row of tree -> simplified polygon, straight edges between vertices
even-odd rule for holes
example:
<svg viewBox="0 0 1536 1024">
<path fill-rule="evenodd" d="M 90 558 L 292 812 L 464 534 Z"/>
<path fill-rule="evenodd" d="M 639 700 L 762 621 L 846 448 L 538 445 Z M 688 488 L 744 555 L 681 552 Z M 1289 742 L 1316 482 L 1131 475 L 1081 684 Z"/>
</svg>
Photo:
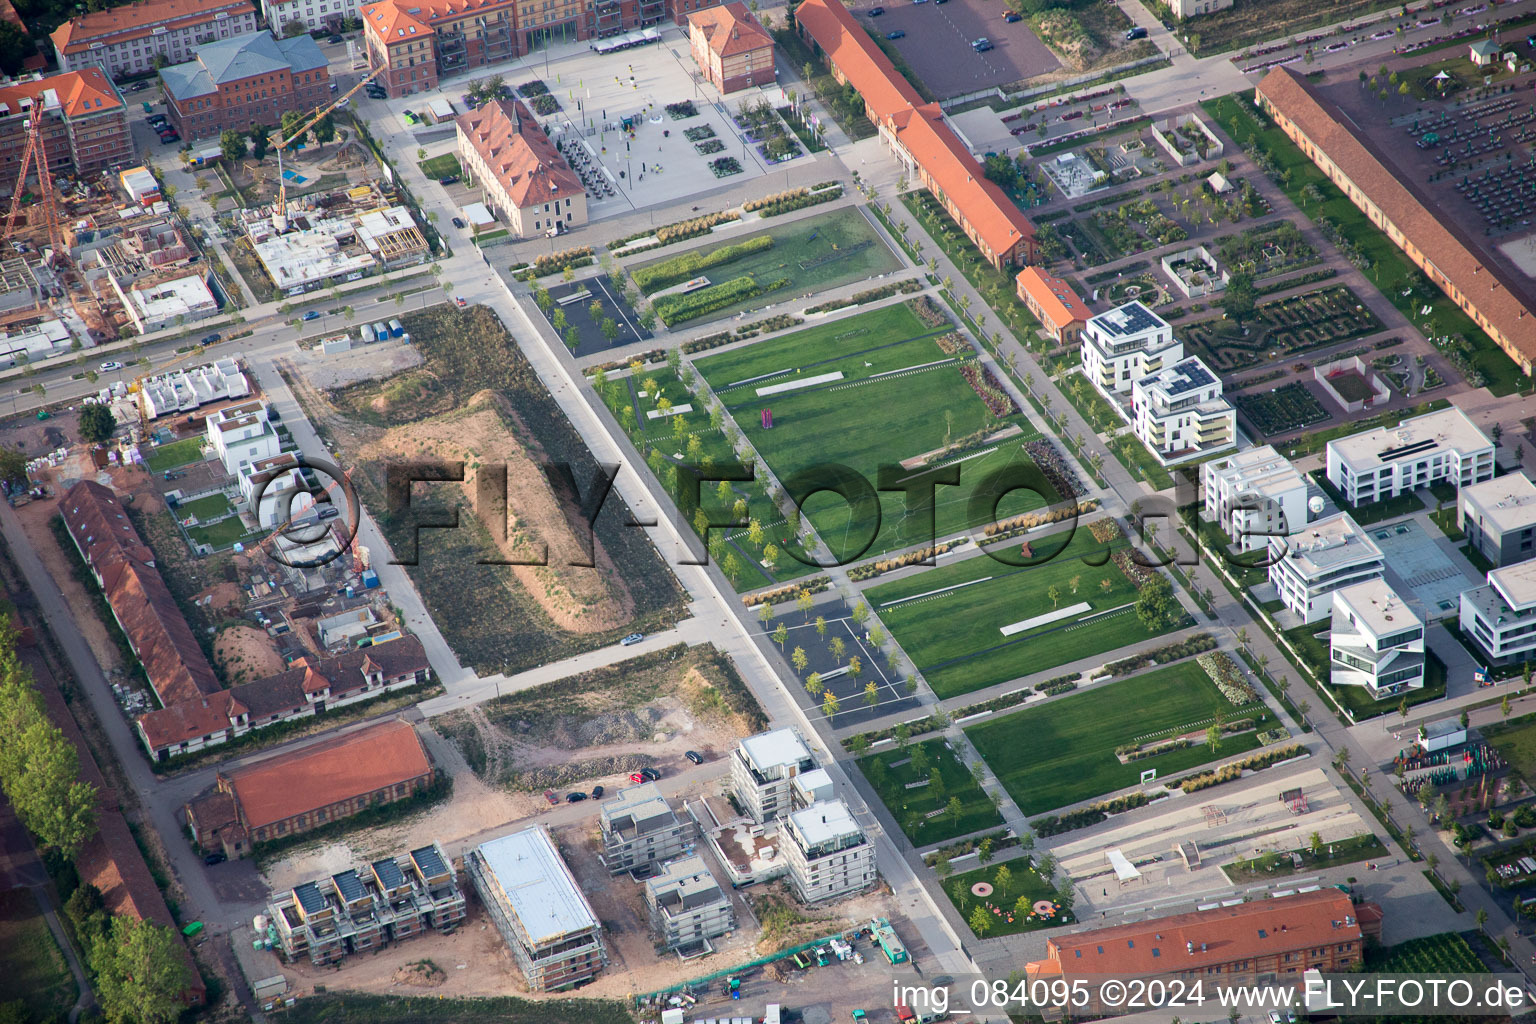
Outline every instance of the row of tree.
<svg viewBox="0 0 1536 1024">
<path fill-rule="evenodd" d="M 245 133 L 230 129 L 220 134 L 220 147 L 223 157 L 232 161 L 244 158 L 248 154 L 260 162 L 273 148 L 272 127 L 264 125 L 257 125 Z M 278 131 L 280 138 L 295 144 L 306 137 L 322 147 L 337 137 L 337 131 L 331 114 L 324 115 L 312 125 L 298 138 L 293 137 L 312 114 L 301 111 L 287 111 L 282 116 Z"/>
</svg>

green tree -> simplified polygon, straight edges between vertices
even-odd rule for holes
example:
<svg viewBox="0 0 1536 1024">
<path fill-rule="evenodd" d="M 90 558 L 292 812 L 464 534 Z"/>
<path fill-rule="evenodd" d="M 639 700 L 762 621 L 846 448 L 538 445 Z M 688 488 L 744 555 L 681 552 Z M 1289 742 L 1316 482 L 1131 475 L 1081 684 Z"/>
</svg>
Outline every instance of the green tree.
<svg viewBox="0 0 1536 1024">
<path fill-rule="evenodd" d="M 973 909 L 968 922 L 974 933 L 980 938 L 984 938 L 993 926 L 993 914 L 983 906 L 979 905 Z"/>
<path fill-rule="evenodd" d="M 81 439 L 88 443 L 98 443 L 108 440 L 116 430 L 117 422 L 109 407 L 102 404 L 89 404 L 82 408 L 79 416 L 78 431 Z"/>
<path fill-rule="evenodd" d="M 759 605 L 758 618 L 765 628 L 774 619 L 775 615 L 774 609 L 771 603 L 766 601 Z"/>
<path fill-rule="evenodd" d="M 271 128 L 265 125 L 256 125 L 250 130 L 251 148 L 251 154 L 258 162 L 263 160 L 270 147 L 270 138 Z"/>
<path fill-rule="evenodd" d="M 26 31 L 15 24 L 8 22 L 0 22 L 0 71 L 7 76 L 15 77 L 21 73 L 28 58 L 37 54 L 37 48 Z"/>
<path fill-rule="evenodd" d="M 1166 578 L 1154 572 L 1147 581 L 1139 590 L 1136 602 L 1136 613 L 1143 626 L 1150 631 L 1159 631 L 1166 622 L 1171 611 L 1172 597 L 1171 587 Z"/>
<path fill-rule="evenodd" d="M 1053 584 L 1047 589 L 1047 597 L 1052 603 L 1054 609 L 1058 606 L 1061 595 L 1060 586 Z"/>
<path fill-rule="evenodd" d="M 195 980 L 186 964 L 176 936 L 170 929 L 147 921 L 118 916 L 113 919 L 110 937 L 98 944 L 90 960 L 97 970 L 96 995 L 107 1020 L 115 1024 L 170 1024 L 178 1019 L 184 1009 L 181 996 Z"/>
<path fill-rule="evenodd" d="M 950 817 L 952 822 L 957 824 L 963 812 L 963 806 L 958 796 L 951 796 L 946 805 L 946 812 Z"/>
<path fill-rule="evenodd" d="M 1006 863 L 999 866 L 994 877 L 995 889 L 1004 897 L 1006 897 L 1013 880 L 1012 872 Z"/>
<path fill-rule="evenodd" d="M 940 853 L 933 867 L 938 878 L 942 880 L 948 878 L 952 873 L 953 869 L 949 857 Z"/>
<path fill-rule="evenodd" d="M 993 840 L 989 837 L 983 839 L 977 848 L 978 862 L 983 865 L 989 863 L 993 858 Z"/>
<path fill-rule="evenodd" d="M 1207 728 L 1205 735 L 1206 742 L 1213 754 L 1217 752 L 1221 746 L 1222 736 L 1221 729 L 1218 724 L 1213 724 Z"/>
<path fill-rule="evenodd" d="M 806 679 L 805 684 L 807 691 L 813 696 L 820 696 L 823 690 L 823 684 L 820 672 L 812 672 Z"/>
<path fill-rule="evenodd" d="M 910 742 L 910 728 L 907 723 L 903 722 L 896 725 L 893 730 L 893 740 L 898 750 L 905 750 Z"/>
<path fill-rule="evenodd" d="M 13 449 L 0 449 L 0 480 L 16 484 L 24 484 L 27 479 L 26 472 L 27 456 L 20 451 Z"/>
<path fill-rule="evenodd" d="M 619 323 L 612 317 L 604 317 L 599 324 L 599 328 L 606 341 L 611 345 L 615 342 L 620 333 Z"/>
<path fill-rule="evenodd" d="M 553 299 L 551 294 L 546 287 L 541 284 L 535 287 L 534 296 L 536 304 L 541 311 L 547 315 L 550 314 L 553 304 Z"/>
<path fill-rule="evenodd" d="M 827 630 L 827 623 L 824 616 L 818 616 L 815 620 L 814 627 L 819 637 L 824 637 Z"/>
<path fill-rule="evenodd" d="M 833 636 L 829 644 L 829 649 L 840 666 L 843 662 L 843 660 L 846 650 L 846 645 L 841 636 Z"/>
<path fill-rule="evenodd" d="M 1500 711 L 1501 717 L 1507 719 L 1510 715 L 1512 711 L 1511 704 L 1508 696 L 1506 694 L 1500 704 Z"/>
<path fill-rule="evenodd" d="M 868 734 L 860 733 L 851 738 L 848 742 L 848 747 L 852 751 L 856 758 L 861 758 L 868 754 L 871 743 Z"/>
<path fill-rule="evenodd" d="M 840 710 L 840 702 L 836 695 L 830 691 L 825 691 L 823 695 L 822 706 L 822 710 L 824 714 L 830 722 Z"/>
<path fill-rule="evenodd" d="M 861 600 L 854 607 L 850 613 L 850 617 L 856 625 L 861 626 L 869 619 L 870 611 L 866 603 Z"/>
<path fill-rule="evenodd" d="M 803 621 L 808 621 L 810 612 L 814 609 L 814 596 L 807 590 L 801 590 L 796 598 L 796 604 L 797 610 L 801 611 L 803 616 Z"/>
<path fill-rule="evenodd" d="M 784 623 L 780 622 L 772 633 L 773 640 L 779 645 L 782 650 L 787 639 L 788 633 L 787 627 Z"/>
<path fill-rule="evenodd" d="M 849 657 L 847 668 L 850 676 L 856 681 L 862 670 L 862 660 L 856 655 Z"/>
<path fill-rule="evenodd" d="M 1256 294 L 1251 274 L 1244 272 L 1232 273 L 1220 299 L 1220 305 L 1227 317 L 1240 327 L 1244 321 L 1253 316 L 1256 300 Z"/>
<path fill-rule="evenodd" d="M 747 537 L 750 543 L 755 547 L 761 547 L 765 536 L 765 532 L 763 527 L 758 519 L 754 518 L 749 520 L 747 528 Z"/>
<path fill-rule="evenodd" d="M 1315 859 L 1322 856 L 1324 844 L 1320 832 L 1314 831 L 1310 834 L 1309 841 L 1309 848 L 1310 852 Z"/>
<path fill-rule="evenodd" d="M 737 581 L 742 571 L 742 564 L 734 551 L 727 553 L 722 569 L 733 584 Z"/>
<path fill-rule="evenodd" d="M 310 135 L 319 148 L 334 140 L 337 134 L 332 114 L 327 113 L 314 123 L 310 129 Z"/>
<path fill-rule="evenodd" d="M 231 129 L 223 131 L 220 136 L 220 146 L 221 152 L 225 159 L 233 162 L 244 158 L 247 153 L 247 144 L 245 136 L 239 132 Z"/>
<path fill-rule="evenodd" d="M 802 647 L 797 646 L 791 653 L 791 662 L 798 674 L 803 674 L 808 665 L 808 656 Z"/>
<path fill-rule="evenodd" d="M 863 699 L 867 706 L 873 707 L 878 704 L 880 700 L 879 687 L 877 683 L 872 680 L 864 687 Z"/>
</svg>

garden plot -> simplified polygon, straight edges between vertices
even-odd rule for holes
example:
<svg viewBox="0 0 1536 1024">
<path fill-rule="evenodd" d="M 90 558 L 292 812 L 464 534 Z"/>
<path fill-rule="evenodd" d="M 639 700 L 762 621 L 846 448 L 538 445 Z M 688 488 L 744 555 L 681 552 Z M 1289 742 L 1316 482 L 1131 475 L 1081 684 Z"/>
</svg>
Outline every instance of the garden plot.
<svg viewBox="0 0 1536 1024">
<path fill-rule="evenodd" d="M 741 311 L 883 275 L 900 267 L 900 262 L 857 209 L 847 208 L 747 235 L 738 232 L 732 240 L 643 263 L 630 269 L 636 283 L 653 301 L 658 317 L 671 326 L 700 319 L 716 319 Z M 700 277 L 709 282 L 702 287 L 674 290 Z"/>
<path fill-rule="evenodd" d="M 1167 632 L 1177 624 L 1171 617 L 1149 630 L 1135 611 L 1138 588 L 1121 568 L 1128 550 L 1123 539 L 1108 545 L 1095 539 L 1089 529 L 1080 527 L 1072 534 L 1062 532 L 1032 539 L 1029 553 L 1041 563 L 1023 567 L 1002 562 L 1000 556 L 1018 560 L 1025 554 L 1015 542 L 969 558 L 866 590 L 866 598 L 940 698 L 952 697 L 1118 649 Z M 1082 602 L 1089 610 L 1007 635 L 1004 628 Z M 1106 547 L 1119 557 L 1108 557 Z"/>
<path fill-rule="evenodd" d="M 1257 281 L 1321 262 L 1321 257 L 1291 221 L 1280 220 L 1260 225 L 1236 234 L 1219 237 L 1214 245 L 1219 259 L 1232 270 L 1250 273 Z"/>
<path fill-rule="evenodd" d="M 1238 394 L 1233 399 L 1237 408 L 1250 423 L 1261 438 L 1274 437 L 1290 433 L 1329 419 L 1331 414 L 1303 383 L 1294 381 L 1265 392 Z"/>
<path fill-rule="evenodd" d="M 966 375 L 978 373 L 969 348 L 940 311 L 907 303 L 857 315 L 697 361 L 697 367 L 789 493 L 806 494 L 814 482 L 824 488 L 842 479 L 832 467 L 846 467 L 875 487 L 883 465 L 902 482 L 925 471 L 908 460 L 952 448 L 948 454 L 933 456 L 933 465 L 958 464 L 959 486 L 940 486 L 934 495 L 935 529 L 931 534 L 921 513 L 908 514 L 903 490 L 878 491 L 878 501 L 850 500 L 825 488 L 807 496 L 802 511 L 841 562 L 931 540 L 993 520 L 992 509 L 974 510 L 968 506 L 986 496 L 986 483 L 1001 473 L 1030 465 L 1020 445 L 1035 436 L 1030 427 L 993 441 L 987 439 L 1023 422 L 1011 406 L 989 406 L 1002 392 L 993 384 L 970 385 Z M 1013 491 L 999 499 L 998 519 L 1039 508 L 1045 501 L 1030 491 Z M 837 372 L 843 377 L 816 386 L 763 395 L 759 388 Z M 920 318 L 913 308 L 924 308 L 927 320 Z M 771 427 L 764 426 L 764 412 L 771 415 Z"/>
<path fill-rule="evenodd" d="M 480 673 L 517 671 L 599 647 L 634 629 L 659 629 L 675 621 L 680 609 L 678 585 L 643 531 L 628 527 L 631 514 L 617 495 L 609 495 L 594 525 L 593 569 L 569 563 L 585 560 L 585 544 L 575 534 L 541 466 L 542 461 L 567 462 L 583 488 L 597 470 L 591 455 L 493 313 L 483 306 L 462 310 L 444 305 L 402 318 L 424 360 L 420 369 L 322 394 L 290 374 L 290 382 L 323 436 L 360 470 L 353 476 L 366 503 L 381 514 L 385 508 L 385 467 L 400 458 L 464 461 L 465 482 L 418 486 L 411 505 L 424 517 L 458 511 L 460 528 L 421 530 L 418 563 L 407 570 L 459 659 Z M 379 523 L 398 558 L 406 559 L 419 548 L 413 517 L 379 514 Z M 473 501 L 478 475 L 506 464 L 506 507 Z M 548 565 L 506 565 L 507 560 L 532 561 L 546 545 L 550 552 Z"/>
<path fill-rule="evenodd" d="M 1180 334 L 1215 369 L 1222 373 L 1240 370 L 1264 361 L 1337 344 L 1383 330 L 1382 321 L 1346 286 L 1336 285 L 1258 305 L 1252 321 L 1240 327 L 1236 322 L 1217 318 L 1181 325 Z"/>
<path fill-rule="evenodd" d="M 1255 730 L 1225 735 L 1214 752 L 1204 739 L 1211 724 L 1249 719 L 1260 730 L 1273 722 L 1262 702 L 1235 704 L 1221 693 L 1199 665 L 1185 662 L 1074 694 L 967 728 L 966 732 L 1025 815 L 1036 815 L 1138 784 L 1144 770 L 1156 769 L 1160 778 L 1259 747 Z M 1163 743 L 1186 737 L 1191 742 L 1162 754 L 1123 760 L 1115 751 L 1130 744 Z"/>
<path fill-rule="evenodd" d="M 1142 198 L 1111 209 L 1093 212 L 1084 222 L 1095 236 L 1103 241 L 1099 248 L 1107 255 L 1106 262 L 1132 255 L 1151 249 L 1188 240 L 1188 230 L 1167 216 L 1151 198 Z"/>
</svg>

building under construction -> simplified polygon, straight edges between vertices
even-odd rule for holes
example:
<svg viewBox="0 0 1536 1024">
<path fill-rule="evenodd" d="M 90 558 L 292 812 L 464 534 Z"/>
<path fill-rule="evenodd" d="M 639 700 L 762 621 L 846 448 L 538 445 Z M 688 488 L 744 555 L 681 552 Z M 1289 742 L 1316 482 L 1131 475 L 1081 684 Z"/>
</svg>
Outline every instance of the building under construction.
<svg viewBox="0 0 1536 1024">
<path fill-rule="evenodd" d="M 435 842 L 400 857 L 386 858 L 272 895 L 268 903 L 269 927 L 265 939 L 276 944 L 290 961 L 305 957 L 317 965 L 335 964 L 350 953 L 358 953 L 417 935 L 429 928 L 450 933 L 467 914 L 465 898 L 457 883 L 456 873 L 441 846 Z"/>
</svg>

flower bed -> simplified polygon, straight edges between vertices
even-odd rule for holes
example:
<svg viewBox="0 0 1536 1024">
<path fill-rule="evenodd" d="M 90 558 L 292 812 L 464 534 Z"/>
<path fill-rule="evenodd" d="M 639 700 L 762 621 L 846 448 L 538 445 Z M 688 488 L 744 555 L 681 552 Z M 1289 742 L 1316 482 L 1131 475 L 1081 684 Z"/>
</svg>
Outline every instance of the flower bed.
<svg viewBox="0 0 1536 1024">
<path fill-rule="evenodd" d="M 525 98 L 531 98 L 549 94 L 550 90 L 542 80 L 537 79 L 533 79 L 517 87 L 517 91 L 519 95 Z"/>
<path fill-rule="evenodd" d="M 1033 460 L 1047 481 L 1056 491 L 1061 500 L 1067 500 L 1075 497 L 1083 491 L 1075 472 L 1061 456 L 1052 442 L 1041 437 L 1024 443 L 1022 446 L 1029 458 Z"/>
<path fill-rule="evenodd" d="M 1019 411 L 1017 406 L 1003 389 L 1000 383 L 990 369 L 973 362 L 966 362 L 960 368 L 961 375 L 986 405 L 993 415 L 1000 418 L 1015 414 Z"/>
<path fill-rule="evenodd" d="M 950 325 L 951 321 L 947 312 L 933 300 L 931 296 L 924 295 L 909 302 L 908 306 L 924 325 L 931 328 L 945 327 Z"/>
<path fill-rule="evenodd" d="M 1243 679 L 1237 665 L 1226 653 L 1218 651 L 1211 651 L 1197 655 L 1196 661 L 1206 672 L 1221 693 L 1235 706 L 1243 706 L 1256 702 L 1259 698 L 1252 686 Z"/>
<path fill-rule="evenodd" d="M 1067 678 L 1058 678 L 1041 684 L 1037 687 L 1037 691 L 1050 697 L 1073 691 L 1078 688 L 1077 676 Z"/>
<path fill-rule="evenodd" d="M 534 113 L 543 116 L 551 115 L 562 109 L 559 101 L 552 95 L 546 94 L 531 98 L 530 103 Z"/>
<path fill-rule="evenodd" d="M 692 101 L 682 101 L 682 102 L 667 104 L 664 109 L 673 120 L 681 120 L 698 116 L 698 111 Z"/>
<path fill-rule="evenodd" d="M 691 142 L 698 142 L 716 137 L 716 133 L 712 126 L 706 124 L 689 128 L 684 131 L 684 137 Z"/>
<path fill-rule="evenodd" d="M 722 157 L 710 162 L 709 166 L 715 177 L 720 178 L 741 173 L 742 168 L 739 162 L 733 157 Z"/>
<path fill-rule="evenodd" d="M 710 139 L 694 145 L 695 150 L 701 155 L 709 155 L 723 151 L 726 148 L 724 142 L 718 139 Z"/>
</svg>

